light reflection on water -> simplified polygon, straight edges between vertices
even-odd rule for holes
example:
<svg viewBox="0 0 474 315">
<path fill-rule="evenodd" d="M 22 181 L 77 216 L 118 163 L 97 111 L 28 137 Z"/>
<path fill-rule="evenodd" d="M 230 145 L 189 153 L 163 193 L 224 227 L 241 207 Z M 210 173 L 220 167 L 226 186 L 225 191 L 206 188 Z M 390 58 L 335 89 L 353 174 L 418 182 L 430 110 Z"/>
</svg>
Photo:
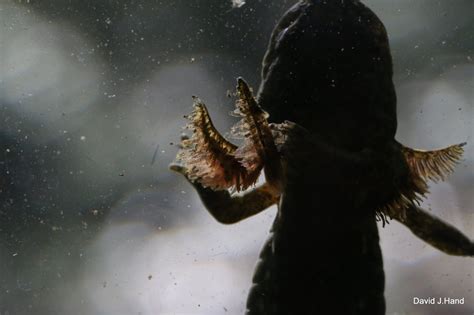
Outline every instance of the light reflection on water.
<svg viewBox="0 0 474 315">
<path fill-rule="evenodd" d="M 123 309 L 144 314 L 223 314 L 226 309 L 229 314 L 239 314 L 243 312 L 246 296 L 251 280 L 252 270 L 273 216 L 266 213 L 235 226 L 223 226 L 211 221 L 204 209 L 193 206 L 198 213 L 195 223 L 178 228 L 163 229 L 153 228 L 143 222 L 111 223 L 85 252 L 95 258 L 95 263 L 85 265 L 81 282 L 78 289 L 82 290 L 92 309 L 101 311 L 105 314 L 125 314 Z"/>
</svg>

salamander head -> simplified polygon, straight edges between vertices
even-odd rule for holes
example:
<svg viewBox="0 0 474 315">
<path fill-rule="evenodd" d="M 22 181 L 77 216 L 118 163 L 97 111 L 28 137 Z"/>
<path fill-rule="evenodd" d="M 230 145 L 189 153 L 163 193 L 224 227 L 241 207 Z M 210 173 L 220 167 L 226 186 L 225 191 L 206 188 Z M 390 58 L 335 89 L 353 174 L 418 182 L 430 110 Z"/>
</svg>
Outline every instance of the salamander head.
<svg viewBox="0 0 474 315">
<path fill-rule="evenodd" d="M 392 140 L 396 130 L 396 97 L 392 79 L 392 62 L 387 35 L 383 24 L 373 12 L 357 0 L 314 0 L 299 2 L 284 15 L 274 30 L 263 62 L 262 81 L 258 96 L 259 103 L 270 115 L 270 119 L 275 122 L 280 122 L 286 119 L 297 123 L 314 132 L 319 133 L 334 143 L 353 149 Z"/>
</svg>

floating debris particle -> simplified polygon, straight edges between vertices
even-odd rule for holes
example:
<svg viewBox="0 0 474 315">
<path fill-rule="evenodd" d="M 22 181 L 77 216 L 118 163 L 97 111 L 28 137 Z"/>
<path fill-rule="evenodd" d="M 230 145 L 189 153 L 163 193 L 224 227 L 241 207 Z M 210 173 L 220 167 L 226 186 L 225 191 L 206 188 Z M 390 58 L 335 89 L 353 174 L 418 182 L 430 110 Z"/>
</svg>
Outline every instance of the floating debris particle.
<svg viewBox="0 0 474 315">
<path fill-rule="evenodd" d="M 247 3 L 243 0 L 232 0 L 232 8 L 241 8 L 242 6 L 246 4 Z"/>
<path fill-rule="evenodd" d="M 152 159 L 151 164 L 152 165 L 155 163 L 157 155 L 159 148 L 159 144 L 157 144 L 157 145 L 154 152 Z"/>
</svg>

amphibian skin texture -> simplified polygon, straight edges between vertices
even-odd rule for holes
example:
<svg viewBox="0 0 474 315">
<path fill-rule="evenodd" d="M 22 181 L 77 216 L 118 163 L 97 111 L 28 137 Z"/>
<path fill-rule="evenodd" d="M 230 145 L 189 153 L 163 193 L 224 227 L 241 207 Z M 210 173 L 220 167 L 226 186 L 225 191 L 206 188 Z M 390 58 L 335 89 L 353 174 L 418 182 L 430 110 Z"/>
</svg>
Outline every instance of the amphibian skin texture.
<svg viewBox="0 0 474 315">
<path fill-rule="evenodd" d="M 392 61 L 386 32 L 382 23 L 372 11 L 356 0 L 300 1 L 284 15 L 273 31 L 263 63 L 262 80 L 256 100 L 243 79 L 238 80 L 239 99 L 236 104 L 242 119 L 235 129 L 245 140 L 240 147 L 230 143 L 215 130 L 203 102 L 196 100 L 194 113 L 190 116 L 193 137 L 184 140 L 177 161 L 171 168 L 185 175 L 196 189 L 209 212 L 219 221 L 226 224 L 234 223 L 256 214 L 274 204 L 278 204 L 278 212 L 269 237 L 260 255 L 247 301 L 247 314 L 385 314 L 384 273 L 376 221 L 394 219 L 405 225 L 417 236 L 449 255 L 474 256 L 474 243 L 455 228 L 432 216 L 415 204 L 428 192 L 427 180 L 444 180 L 461 156 L 463 144 L 428 152 L 408 148 L 396 141 L 396 95 L 392 80 Z M 265 173 L 266 183 L 239 196 L 232 195 L 228 189 L 242 190 L 254 183 L 261 168 Z"/>
</svg>

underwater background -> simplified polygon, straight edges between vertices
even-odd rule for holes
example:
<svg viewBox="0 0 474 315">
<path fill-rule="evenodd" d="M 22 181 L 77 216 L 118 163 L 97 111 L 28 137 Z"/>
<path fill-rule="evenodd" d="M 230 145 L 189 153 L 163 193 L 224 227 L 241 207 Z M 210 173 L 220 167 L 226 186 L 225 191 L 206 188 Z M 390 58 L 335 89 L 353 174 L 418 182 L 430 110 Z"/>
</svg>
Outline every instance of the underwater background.
<svg viewBox="0 0 474 315">
<path fill-rule="evenodd" d="M 184 115 L 191 111 L 192 95 L 198 95 L 207 105 L 219 130 L 226 131 L 236 120 L 227 114 L 233 109 L 233 99 L 227 95 L 234 90 L 236 76 L 243 76 L 255 89 L 259 85 L 261 62 L 272 29 L 281 14 L 295 2 L 287 0 L 232 0 L 125 1 L 61 0 L 0 0 L 0 315 L 33 314 L 141 315 L 162 314 L 242 314 L 255 263 L 275 214 L 275 207 L 236 225 L 226 226 L 217 223 L 204 209 L 190 185 L 167 168 L 176 153 Z M 447 182 L 431 184 L 431 193 L 423 206 L 460 229 L 472 239 L 474 235 L 474 145 L 473 141 L 474 25 L 472 0 L 365 0 L 386 25 L 394 59 L 394 80 L 398 97 L 398 140 L 411 147 L 431 149 L 468 141 L 464 158 Z M 474 304 L 472 259 L 447 256 L 419 240 L 400 224 L 394 221 L 380 230 L 386 277 L 387 314 L 474 314 Z M 465 305 L 413 305 L 413 297 L 465 297 Z M 302 259 L 313 253 L 301 253 Z"/>
</svg>

